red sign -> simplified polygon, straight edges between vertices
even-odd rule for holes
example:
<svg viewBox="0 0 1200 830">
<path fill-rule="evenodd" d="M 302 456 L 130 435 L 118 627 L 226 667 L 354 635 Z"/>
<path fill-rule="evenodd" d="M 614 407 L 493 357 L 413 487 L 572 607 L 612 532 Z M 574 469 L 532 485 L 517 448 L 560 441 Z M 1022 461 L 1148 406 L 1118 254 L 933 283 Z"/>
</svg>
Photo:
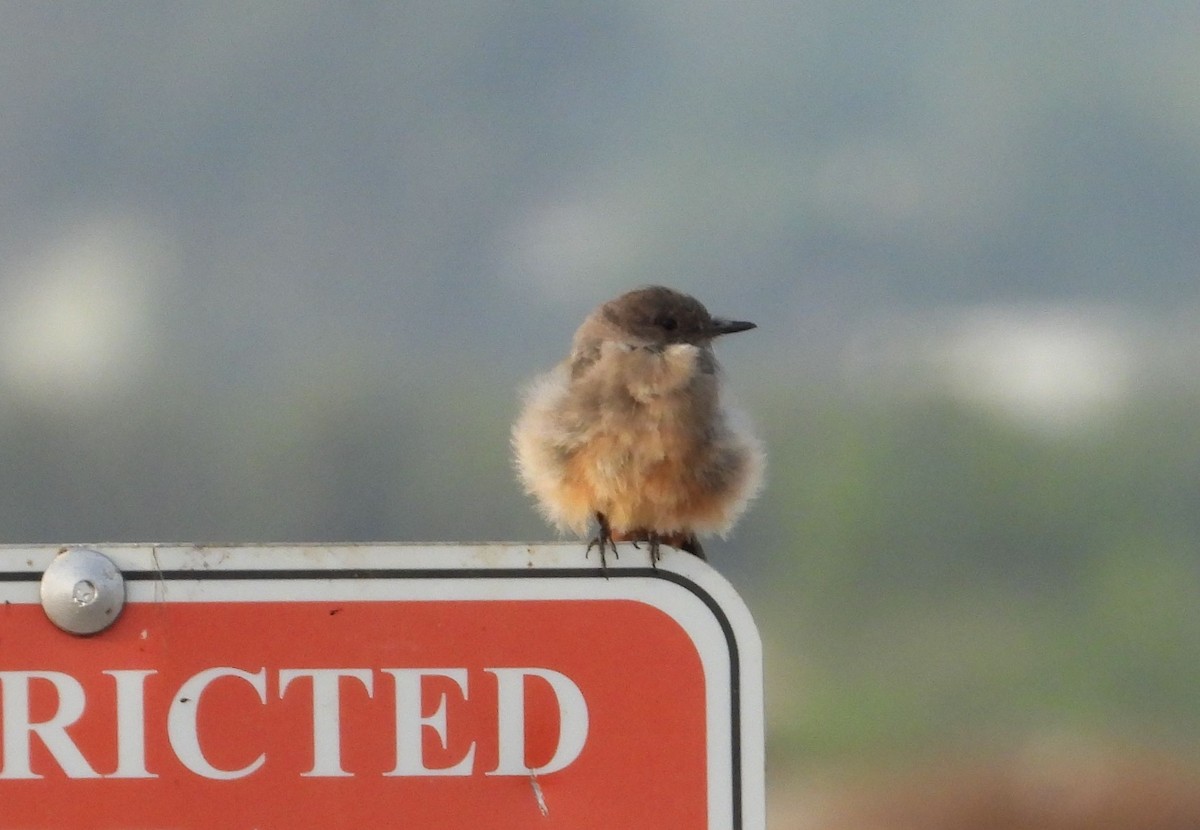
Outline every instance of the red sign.
<svg viewBox="0 0 1200 830">
<path fill-rule="evenodd" d="M 657 571 L 644 566 L 632 549 L 604 580 L 576 546 L 526 547 L 159 548 L 97 547 L 118 565 L 126 581 L 127 604 L 114 625 L 91 637 L 68 635 L 49 622 L 39 603 L 37 578 L 57 550 L 9 548 L 0 555 L 19 564 L 0 579 L 0 827 L 110 828 L 317 827 L 530 828 L 547 819 L 562 828 L 762 828 L 761 664 L 756 633 L 732 589 L 708 567 L 686 555 L 668 556 Z"/>
</svg>

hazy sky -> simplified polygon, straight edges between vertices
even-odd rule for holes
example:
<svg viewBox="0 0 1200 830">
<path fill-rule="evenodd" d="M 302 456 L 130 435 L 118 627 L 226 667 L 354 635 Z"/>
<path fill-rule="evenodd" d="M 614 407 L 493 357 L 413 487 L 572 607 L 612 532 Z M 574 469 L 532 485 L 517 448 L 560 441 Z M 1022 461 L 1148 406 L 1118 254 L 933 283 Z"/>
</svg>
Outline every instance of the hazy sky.
<svg viewBox="0 0 1200 830">
<path fill-rule="evenodd" d="M 996 346 L 1000 360 L 1060 366 L 1054 352 L 1030 353 L 1089 327 L 1124 326 L 1131 315 L 1169 316 L 1185 330 L 1196 304 L 1200 174 L 1200 9 L 1185 3 L 1085 4 L 823 2 L 660 2 L 361 4 L 256 2 L 6 4 L 0 49 L 0 385 L 33 395 L 136 395 L 147 378 L 224 393 L 272 379 L 361 364 L 395 382 L 477 373 L 516 379 L 557 360 L 578 320 L 595 303 L 634 285 L 661 282 L 695 293 L 717 311 L 761 323 L 756 335 L 728 348 L 730 361 L 759 364 L 762 378 L 844 366 L 848 348 L 885 319 L 949 313 L 987 322 L 971 349 Z M 999 321 L 1064 329 L 1050 339 L 1007 334 Z M 1069 348 L 1088 356 L 1088 336 L 1124 342 L 1119 332 L 1089 334 Z"/>
</svg>

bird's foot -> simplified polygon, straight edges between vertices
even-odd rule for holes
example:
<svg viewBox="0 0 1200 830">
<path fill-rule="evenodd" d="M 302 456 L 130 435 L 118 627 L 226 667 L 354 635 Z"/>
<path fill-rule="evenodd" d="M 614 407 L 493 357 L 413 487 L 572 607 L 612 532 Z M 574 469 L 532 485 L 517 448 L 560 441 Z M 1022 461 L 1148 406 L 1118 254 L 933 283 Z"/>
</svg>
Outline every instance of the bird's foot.
<svg viewBox="0 0 1200 830">
<path fill-rule="evenodd" d="M 639 542 L 648 543 L 651 566 L 656 568 L 661 558 L 660 544 L 666 540 L 658 533 L 639 528 L 628 532 L 619 534 L 616 538 L 622 541 L 629 541 L 635 548 L 640 550 Z"/>
<path fill-rule="evenodd" d="M 597 536 L 590 540 L 585 555 L 589 555 L 592 547 L 599 548 L 602 571 L 606 569 L 606 553 L 610 548 L 616 557 L 618 554 L 616 541 L 628 541 L 637 549 L 641 549 L 639 543 L 644 541 L 648 546 L 651 567 L 656 569 L 662 558 L 662 545 L 667 545 L 696 556 L 702 560 L 706 559 L 702 546 L 694 533 L 686 532 L 674 532 L 666 534 L 640 528 L 628 531 L 620 531 L 614 533 L 604 514 L 596 513 L 599 529 Z"/>
<path fill-rule="evenodd" d="M 638 539 L 649 542 L 652 567 L 657 567 L 657 563 L 661 560 L 661 545 L 666 545 L 691 554 L 702 560 L 706 559 L 702 546 L 695 534 L 682 531 L 663 534 L 652 531 L 639 531 Z"/>
<path fill-rule="evenodd" d="M 594 546 L 598 548 L 601 570 L 608 579 L 607 572 L 606 551 L 611 548 L 614 557 L 619 558 L 619 554 L 607 518 L 601 513 L 597 513 L 598 532 L 596 536 L 590 540 L 585 551 L 585 558 L 590 557 L 590 552 Z"/>
<path fill-rule="evenodd" d="M 657 569 L 659 560 L 661 559 L 661 552 L 660 547 L 662 539 L 658 533 L 654 532 L 649 532 L 648 539 L 651 568 Z"/>
</svg>

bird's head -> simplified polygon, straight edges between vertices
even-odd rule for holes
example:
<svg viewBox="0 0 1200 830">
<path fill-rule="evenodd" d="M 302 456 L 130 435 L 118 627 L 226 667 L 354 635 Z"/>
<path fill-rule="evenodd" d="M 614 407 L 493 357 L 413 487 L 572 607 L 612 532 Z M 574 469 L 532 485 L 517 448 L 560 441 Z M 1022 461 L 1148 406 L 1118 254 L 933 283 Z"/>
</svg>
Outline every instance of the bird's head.
<svg viewBox="0 0 1200 830">
<path fill-rule="evenodd" d="M 616 339 L 651 346 L 664 346 L 681 343 L 703 346 L 720 335 L 749 330 L 756 327 L 755 323 L 712 317 L 704 305 L 690 296 L 662 286 L 651 286 L 632 291 L 602 305 L 592 317 Z"/>
</svg>

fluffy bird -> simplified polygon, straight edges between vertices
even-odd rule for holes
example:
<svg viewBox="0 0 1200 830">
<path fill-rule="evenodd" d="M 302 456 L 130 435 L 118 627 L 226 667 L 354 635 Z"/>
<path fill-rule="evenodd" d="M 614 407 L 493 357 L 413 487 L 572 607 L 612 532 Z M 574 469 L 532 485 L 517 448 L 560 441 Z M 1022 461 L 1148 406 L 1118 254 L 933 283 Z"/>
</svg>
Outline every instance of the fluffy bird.
<svg viewBox="0 0 1200 830">
<path fill-rule="evenodd" d="M 657 566 L 662 543 L 705 558 L 698 534 L 726 534 L 761 487 L 765 458 L 759 442 L 740 414 L 721 405 L 719 371 L 711 346 L 715 337 L 756 328 L 754 323 L 713 317 L 697 299 L 665 287 L 653 286 L 629 292 L 596 308 L 577 329 L 568 359 L 534 381 L 525 395 L 524 407 L 512 430 L 512 443 L 519 476 L 547 519 L 561 530 L 585 535 L 593 520 L 599 529 L 585 551 L 598 547 L 601 567 L 606 568 L 606 550 L 617 554 L 616 541 L 648 542 L 651 564 Z"/>
</svg>

